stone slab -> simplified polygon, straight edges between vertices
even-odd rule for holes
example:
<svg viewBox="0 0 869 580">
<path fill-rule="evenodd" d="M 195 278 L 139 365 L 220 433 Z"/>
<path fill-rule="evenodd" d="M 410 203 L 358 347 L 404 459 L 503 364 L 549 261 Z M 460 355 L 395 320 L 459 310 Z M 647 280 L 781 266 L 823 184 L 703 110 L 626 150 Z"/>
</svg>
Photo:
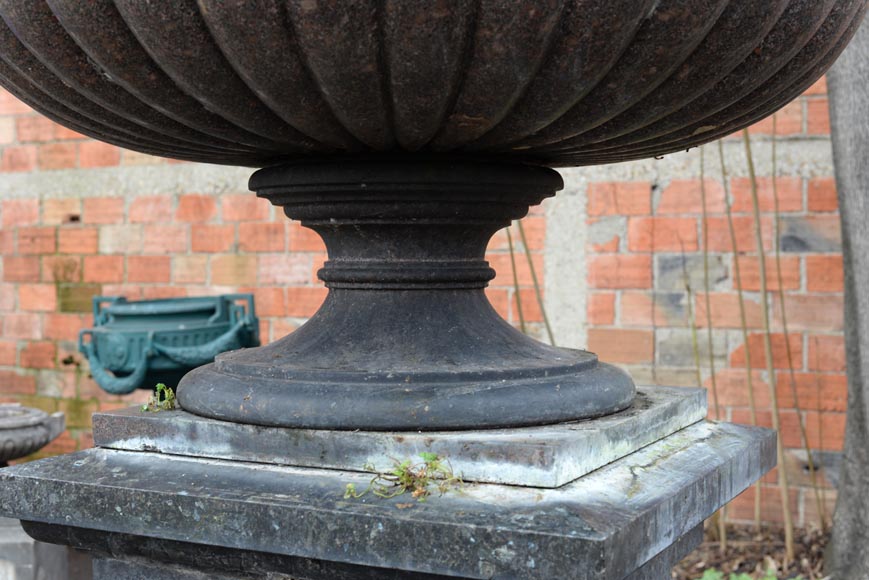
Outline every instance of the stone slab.
<svg viewBox="0 0 869 580">
<path fill-rule="evenodd" d="M 250 580 L 266 577 L 270 580 L 391 580 L 447 580 L 448 577 L 417 574 L 403 574 L 397 571 L 370 568 L 353 570 L 345 567 L 338 571 L 333 566 L 283 559 L 276 560 L 261 554 L 256 557 L 256 564 L 245 570 L 237 570 L 242 566 L 230 563 L 233 558 L 224 551 L 219 555 L 215 552 L 203 555 L 200 550 L 191 549 L 191 545 L 165 542 L 159 545 L 160 555 L 148 550 L 144 559 L 142 551 L 122 557 L 97 557 L 94 562 L 94 580 Z M 624 580 L 670 580 L 672 567 L 703 540 L 703 525 L 698 525 Z M 132 539 L 112 535 L 103 539 L 115 546 L 127 544 Z M 80 534 L 67 528 L 66 538 L 82 539 Z M 203 561 L 218 564 L 218 569 L 203 565 Z M 176 558 L 166 556 L 172 553 Z M 198 552 L 194 558 L 192 552 Z"/>
<path fill-rule="evenodd" d="M 555 490 L 490 484 L 469 484 L 460 490 L 419 503 L 406 495 L 387 500 L 371 496 L 347 500 L 343 494 L 348 482 L 364 489 L 369 477 L 362 473 L 225 461 L 106 449 L 93 449 L 0 470 L 0 513 L 25 520 L 264 553 L 279 554 L 325 562 L 465 578 L 490 578 L 622 580 L 666 550 L 775 465 L 776 439 L 772 430 L 702 421 Z"/>
<path fill-rule="evenodd" d="M 705 418 L 707 413 L 706 390 L 693 388 L 646 387 L 639 389 L 634 405 L 623 412 L 597 419 L 532 428 L 451 432 L 376 432 L 305 430 L 254 426 L 208 419 L 181 411 L 165 412 L 143 412 L 138 407 L 93 415 L 94 443 L 100 447 L 132 451 L 147 451 L 174 455 L 354 471 L 389 471 L 396 461 L 417 460 L 422 452 L 435 453 L 448 460 L 454 471 L 467 481 L 553 488 L 563 485 Z"/>
</svg>

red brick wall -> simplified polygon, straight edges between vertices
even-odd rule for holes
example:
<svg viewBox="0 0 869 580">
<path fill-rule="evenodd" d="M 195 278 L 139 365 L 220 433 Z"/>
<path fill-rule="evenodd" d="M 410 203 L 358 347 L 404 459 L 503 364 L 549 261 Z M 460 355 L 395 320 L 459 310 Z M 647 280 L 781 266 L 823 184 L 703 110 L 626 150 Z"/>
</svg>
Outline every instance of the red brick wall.
<svg viewBox="0 0 869 580">
<path fill-rule="evenodd" d="M 90 413 L 140 402 L 146 393 L 121 398 L 104 394 L 89 377 L 74 346 L 78 331 L 91 324 L 89 297 L 98 294 L 144 298 L 254 291 L 264 340 L 273 340 L 293 330 L 315 311 L 326 294 L 315 275 L 325 257 L 321 240 L 245 190 L 243 178 L 230 191 L 153 191 L 146 180 L 121 194 L 108 190 L 33 192 L 26 185 L 0 200 L 0 319 L 0 399 L 67 413 L 70 429 L 44 452 L 48 455 L 91 446 Z M 733 277 L 733 258 L 724 213 L 723 184 L 708 178 L 709 216 L 702 224 L 698 179 L 656 181 L 597 180 L 586 191 L 589 232 L 587 271 L 589 287 L 587 325 L 589 347 L 607 360 L 627 366 L 640 382 L 687 385 L 697 383 L 681 262 L 686 263 L 701 346 L 705 345 L 706 308 L 702 282 L 703 232 L 707 227 L 714 285 L 710 297 L 716 360 L 716 379 L 722 418 L 748 423 L 744 354 Z M 779 183 L 782 232 L 790 241 L 781 261 L 799 401 L 812 447 L 834 450 L 841 448 L 846 390 L 842 330 L 842 271 L 836 200 L 832 175 L 803 176 L 798 168 L 783 168 Z M 109 173 L 125 180 L 125 168 L 179 169 L 176 163 L 94 142 L 45 119 L 0 90 L 0 171 L 10 177 L 79 174 L 86 185 L 90 176 Z M 751 337 L 750 343 L 761 423 L 770 421 L 761 329 L 758 274 L 748 180 L 736 176 L 731 184 Z M 829 126 L 822 82 L 777 116 L 781 142 L 828 142 Z M 519 323 L 506 235 L 501 231 L 490 244 L 489 260 L 500 274 L 487 292 L 496 308 L 511 322 Z M 534 296 L 531 275 L 514 227 L 521 301 L 530 332 L 542 337 L 542 315 Z M 796 450 L 787 459 L 800 523 L 818 519 L 802 463 Z M 800 447 L 797 417 L 787 372 L 779 373 L 776 383 L 783 410 L 783 441 L 794 451 Z M 546 217 L 537 207 L 524 222 L 539 281 L 543 281 Z M 760 180 L 766 250 L 774 247 L 769 178 Z M 775 473 L 764 482 L 765 518 L 779 520 Z M 774 323 L 775 365 L 781 372 L 787 366 L 777 298 Z M 731 517 L 750 520 L 753 500 L 746 494 L 734 502 Z M 758 149 L 769 146 L 770 120 L 753 127 Z M 711 386 L 705 350 L 701 362 L 705 384 Z M 707 147 L 706 162 L 717 166 L 717 150 Z"/>
<path fill-rule="evenodd" d="M 707 312 L 703 270 L 705 228 L 710 266 L 709 318 L 712 322 L 716 387 L 721 419 L 750 424 L 746 368 L 746 347 L 742 337 L 733 251 L 725 210 L 725 189 L 720 179 L 707 179 L 707 221 L 703 223 L 700 180 L 695 179 L 664 182 L 599 182 L 589 185 L 587 208 L 589 229 L 601 231 L 587 247 L 590 294 L 588 305 L 588 347 L 605 359 L 622 364 L 654 383 L 689 385 L 698 382 L 689 314 L 694 313 L 704 386 L 712 388 L 707 342 Z M 759 178 L 761 217 L 773 328 L 773 359 L 782 424 L 781 437 L 789 450 L 788 466 L 797 521 L 805 524 L 817 522 L 817 508 L 804 461 L 798 418 L 802 414 L 811 449 L 840 450 L 843 440 L 847 391 L 843 329 L 843 277 L 840 233 L 834 175 L 804 177 L 791 167 L 782 167 L 777 182 L 778 189 L 782 280 L 799 410 L 793 396 L 781 310 L 774 247 L 775 220 L 771 177 Z M 740 271 L 745 294 L 749 344 L 760 425 L 771 426 L 770 399 L 763 336 L 758 255 L 755 240 L 750 179 L 733 176 L 730 185 Z M 824 82 L 778 113 L 777 130 L 779 143 L 827 139 L 830 133 Z M 782 520 L 776 472 L 763 480 L 764 519 Z M 734 501 L 729 517 L 747 520 L 753 519 L 753 490 Z M 771 120 L 753 127 L 755 156 L 771 145 Z M 706 166 L 719 167 L 718 149 L 715 145 L 705 147 Z M 824 492 L 829 516 L 836 492 Z M 710 417 L 719 417 L 710 391 Z M 818 480 L 829 486 L 823 474 Z"/>
</svg>

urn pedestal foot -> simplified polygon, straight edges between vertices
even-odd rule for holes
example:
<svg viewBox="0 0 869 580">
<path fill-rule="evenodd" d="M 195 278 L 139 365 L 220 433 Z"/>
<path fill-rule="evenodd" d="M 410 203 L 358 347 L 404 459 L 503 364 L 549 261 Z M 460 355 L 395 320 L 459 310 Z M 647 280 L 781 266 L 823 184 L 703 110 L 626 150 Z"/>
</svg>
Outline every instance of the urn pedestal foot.
<svg viewBox="0 0 869 580">
<path fill-rule="evenodd" d="M 490 237 L 562 187 L 562 179 L 554 170 L 535 166 L 477 161 L 377 159 L 296 163 L 261 170 L 251 178 L 250 188 L 323 237 L 330 257 L 319 275 L 330 291 L 320 310 L 301 328 L 269 346 L 221 354 L 215 361 L 188 374 L 179 384 L 179 403 L 192 413 L 225 421 L 294 428 L 384 431 L 485 429 L 543 425 L 603 416 L 629 407 L 635 391 L 631 378 L 617 368 L 598 361 L 593 353 L 549 346 L 525 336 L 501 318 L 487 300 L 484 289 L 495 274 L 484 258 Z"/>
</svg>

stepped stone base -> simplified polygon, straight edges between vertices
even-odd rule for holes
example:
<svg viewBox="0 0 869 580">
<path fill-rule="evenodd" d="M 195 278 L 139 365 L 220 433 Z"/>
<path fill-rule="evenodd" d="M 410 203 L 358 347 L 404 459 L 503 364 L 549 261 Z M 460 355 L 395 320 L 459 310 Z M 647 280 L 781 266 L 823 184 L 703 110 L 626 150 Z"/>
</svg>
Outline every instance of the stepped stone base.
<svg viewBox="0 0 869 580">
<path fill-rule="evenodd" d="M 187 456 L 168 454 L 169 448 L 136 451 L 103 447 L 19 466 L 0 472 L 0 505 L 5 514 L 24 520 L 25 531 L 42 541 L 71 545 L 94 553 L 96 580 L 243 578 L 322 580 L 486 578 L 632 580 L 664 580 L 675 562 L 700 542 L 702 522 L 775 465 L 775 433 L 765 429 L 699 421 L 557 488 L 473 483 L 420 503 L 407 494 L 387 500 L 369 494 L 357 500 L 343 497 L 348 483 L 364 490 L 372 475 L 356 471 L 263 463 L 264 457 L 242 460 L 192 456 L 197 445 L 208 451 L 215 439 L 190 440 Z M 146 425 L 159 430 L 162 413 L 143 421 L 130 413 L 109 416 L 118 430 L 128 421 L 124 436 L 101 442 L 115 446 Z M 165 417 L 179 416 L 179 425 L 192 425 L 190 435 L 202 434 L 193 418 L 167 413 Z M 675 391 L 648 389 L 649 399 L 665 398 Z M 503 432 L 491 432 L 493 445 L 503 445 Z M 488 432 L 471 434 L 482 445 Z M 287 446 L 285 456 L 293 455 L 295 447 Z M 682 401 L 697 397 L 691 390 Z M 104 422 L 101 437 L 109 436 Z M 503 469 L 515 469 L 508 460 Z"/>
</svg>

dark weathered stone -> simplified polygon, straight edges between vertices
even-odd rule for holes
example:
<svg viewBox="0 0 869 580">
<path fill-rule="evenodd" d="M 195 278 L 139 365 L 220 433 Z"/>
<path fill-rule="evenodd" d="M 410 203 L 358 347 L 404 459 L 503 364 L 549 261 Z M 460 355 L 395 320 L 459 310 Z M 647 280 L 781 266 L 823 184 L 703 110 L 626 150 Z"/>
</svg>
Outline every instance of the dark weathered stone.
<svg viewBox="0 0 869 580">
<path fill-rule="evenodd" d="M 179 411 L 152 413 L 137 407 L 93 415 L 94 441 L 100 447 L 131 451 L 143 451 L 195 457 L 356 471 L 365 471 L 368 464 L 378 471 L 392 470 L 397 457 L 420 461 L 420 453 L 433 453 L 448 459 L 453 470 L 466 481 L 497 483 L 537 487 L 558 487 L 703 419 L 707 416 L 706 390 L 654 387 L 640 389 L 631 407 L 624 411 L 594 420 L 515 429 L 436 432 L 416 432 L 332 431 L 267 427 L 214 420 Z"/>
<path fill-rule="evenodd" d="M 371 477 L 365 474 L 175 457 L 159 454 L 96 449 L 0 470 L 0 510 L 23 520 L 47 524 L 56 541 L 78 545 L 70 525 L 92 530 L 235 549 L 332 563 L 465 578 L 582 579 L 619 580 L 646 564 L 772 467 L 775 455 L 775 435 L 770 430 L 700 422 L 556 490 L 485 484 L 473 485 L 419 502 L 407 495 L 387 500 L 368 495 L 361 499 L 344 499 L 345 485 L 353 483 L 362 490 Z M 38 531 L 47 527 L 27 525 L 28 531 L 43 540 L 52 539 Z M 112 551 L 96 544 L 78 544 L 103 553 Z"/>
<path fill-rule="evenodd" d="M 1 0 L 0 5 L 0 82 L 50 117 L 94 137 L 150 153 L 216 163 L 263 166 L 286 159 L 339 153 L 428 152 L 469 154 L 557 166 L 598 164 L 665 154 L 705 143 L 744 127 L 782 107 L 821 76 L 846 45 L 866 10 L 866 0 L 562 0 L 536 1 L 492 0 L 481 4 L 463 0 L 413 3 L 400 0 L 336 3 L 323 0 L 203 0 L 175 3 L 97 0 Z"/>
<path fill-rule="evenodd" d="M 494 163 L 363 159 L 289 164 L 261 170 L 251 178 L 251 188 L 323 237 L 330 257 L 318 274 L 331 291 L 312 320 L 290 335 L 265 347 L 220 354 L 213 364 L 194 370 L 179 383 L 178 400 L 185 410 L 212 418 L 264 425 L 318 429 L 409 431 L 500 428 L 547 424 L 600 416 L 628 407 L 634 394 L 634 384 L 623 371 L 602 363 L 590 352 L 549 347 L 528 337 L 504 321 L 488 303 L 483 289 L 495 274 L 484 258 L 489 237 L 563 186 L 559 174 L 543 167 Z"/>
</svg>

